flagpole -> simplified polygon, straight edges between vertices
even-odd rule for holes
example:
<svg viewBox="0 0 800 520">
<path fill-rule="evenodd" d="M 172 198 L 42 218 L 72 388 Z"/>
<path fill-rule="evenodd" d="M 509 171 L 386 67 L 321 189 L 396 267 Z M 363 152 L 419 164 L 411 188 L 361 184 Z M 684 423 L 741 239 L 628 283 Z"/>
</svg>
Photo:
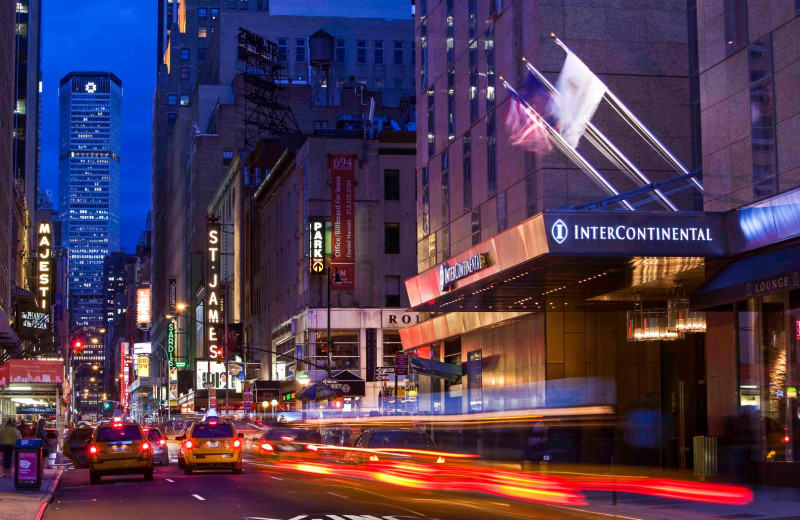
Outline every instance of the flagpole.
<svg viewBox="0 0 800 520">
<path fill-rule="evenodd" d="M 595 139 L 602 141 L 609 150 L 615 155 L 617 160 L 622 161 L 622 165 L 618 164 L 611 158 L 607 156 L 607 158 L 616 164 L 620 170 L 627 171 L 630 175 L 643 184 L 650 184 L 653 182 L 626 156 L 590 121 L 586 123 L 589 131 L 587 136 L 591 144 L 602 153 L 607 155 Z M 532 73 L 552 92 L 560 96 L 560 94 L 544 75 L 533 66 L 529 61 L 525 60 L 527 69 Z M 664 205 L 671 211 L 680 211 L 659 189 L 655 189 L 654 191 Z"/>
<path fill-rule="evenodd" d="M 620 113 L 629 125 L 639 132 L 642 137 L 653 147 L 676 169 L 685 176 L 691 172 L 637 117 L 603 82 L 605 89 L 605 95 L 610 104 Z M 566 52 L 574 56 L 579 59 L 576 54 L 569 49 L 559 38 L 553 35 L 556 43 Z M 694 177 L 690 177 L 689 180 L 700 192 L 703 192 L 703 187 L 701 182 Z"/>
<path fill-rule="evenodd" d="M 620 194 L 616 188 L 585 159 L 577 150 L 564 140 L 564 138 L 544 120 L 516 90 L 504 79 L 503 84 L 507 90 L 515 95 L 516 99 L 528 109 L 537 115 L 556 145 L 564 152 L 568 155 L 571 155 L 580 168 L 589 173 L 609 192 L 615 196 Z M 626 207 L 629 211 L 635 211 L 635 209 L 626 199 L 619 202 Z"/>
</svg>

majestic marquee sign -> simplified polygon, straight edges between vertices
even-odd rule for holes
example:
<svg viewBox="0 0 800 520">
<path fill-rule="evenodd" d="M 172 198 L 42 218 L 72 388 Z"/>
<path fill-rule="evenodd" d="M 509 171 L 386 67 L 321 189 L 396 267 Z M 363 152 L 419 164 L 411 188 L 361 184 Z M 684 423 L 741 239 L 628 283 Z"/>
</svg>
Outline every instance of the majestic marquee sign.
<svg viewBox="0 0 800 520">
<path fill-rule="evenodd" d="M 325 247 L 324 232 L 324 221 L 317 219 L 310 219 L 309 234 L 310 245 L 309 243 L 310 271 L 313 274 L 322 274 L 324 271 L 324 251 Z"/>
<path fill-rule="evenodd" d="M 205 350 L 209 357 L 214 360 L 222 358 L 224 354 L 217 331 L 217 324 L 222 323 L 221 314 L 222 309 L 221 302 L 220 257 L 220 246 L 221 226 L 218 218 L 212 216 L 207 219 L 207 242 L 206 257 L 204 314 L 205 318 L 204 330 L 205 344 Z"/>
<path fill-rule="evenodd" d="M 175 368 L 175 346 L 176 324 L 174 320 L 170 320 L 167 325 L 166 348 L 168 355 L 168 361 L 170 369 Z"/>
<path fill-rule="evenodd" d="M 439 273 L 439 277 L 440 287 L 442 291 L 449 290 L 451 284 L 460 279 L 468 276 L 488 266 L 487 254 L 479 254 L 449 267 L 446 263 L 440 264 Z"/>
<path fill-rule="evenodd" d="M 595 254 L 621 256 L 723 256 L 727 249 L 727 236 L 722 215 L 702 214 L 593 213 L 545 212 L 544 216 L 545 230 L 550 252 L 560 254 Z"/>
<path fill-rule="evenodd" d="M 331 172 L 331 272 L 336 273 L 336 282 L 331 284 L 331 290 L 354 290 L 355 264 L 355 167 L 356 156 L 351 154 L 335 154 L 330 156 L 329 165 Z"/>
<path fill-rule="evenodd" d="M 38 226 L 37 257 L 38 274 L 37 285 L 37 304 L 40 310 L 49 316 L 52 304 L 52 282 L 53 278 L 52 274 L 52 229 L 49 221 L 41 221 Z"/>
</svg>

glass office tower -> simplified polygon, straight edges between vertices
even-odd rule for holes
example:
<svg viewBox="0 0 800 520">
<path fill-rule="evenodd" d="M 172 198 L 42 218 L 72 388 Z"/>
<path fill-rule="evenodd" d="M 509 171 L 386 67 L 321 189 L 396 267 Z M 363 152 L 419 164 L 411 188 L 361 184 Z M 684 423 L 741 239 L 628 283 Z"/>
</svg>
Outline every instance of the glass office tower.
<svg viewBox="0 0 800 520">
<path fill-rule="evenodd" d="M 122 89 L 121 80 L 113 74 L 96 72 L 71 72 L 60 81 L 59 211 L 64 224 L 64 239 L 69 250 L 69 302 L 73 328 L 104 325 L 103 302 L 103 261 L 110 251 L 118 250 L 120 245 L 120 183 L 121 109 Z"/>
</svg>

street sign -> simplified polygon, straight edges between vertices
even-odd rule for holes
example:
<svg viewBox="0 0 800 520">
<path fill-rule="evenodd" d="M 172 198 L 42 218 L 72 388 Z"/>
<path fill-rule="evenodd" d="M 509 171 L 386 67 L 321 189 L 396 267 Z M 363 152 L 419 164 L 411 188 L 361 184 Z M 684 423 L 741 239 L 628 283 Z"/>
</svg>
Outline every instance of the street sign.
<svg viewBox="0 0 800 520">
<path fill-rule="evenodd" d="M 409 356 L 406 354 L 399 354 L 395 356 L 395 373 L 399 376 L 404 376 L 408 375 L 408 370 Z"/>
<path fill-rule="evenodd" d="M 325 379 L 321 382 L 325 385 L 332 385 L 338 383 L 338 381 L 334 379 Z"/>
<path fill-rule="evenodd" d="M 376 370 L 376 374 L 382 375 L 383 374 L 387 374 L 394 373 L 395 371 L 395 367 L 377 367 Z"/>
<path fill-rule="evenodd" d="M 208 398 L 208 408 L 216 408 L 217 404 L 216 391 L 217 390 L 213 388 L 208 390 L 209 393 Z"/>
<path fill-rule="evenodd" d="M 376 381 L 387 381 L 389 380 L 389 376 L 387 375 L 376 375 Z"/>
</svg>

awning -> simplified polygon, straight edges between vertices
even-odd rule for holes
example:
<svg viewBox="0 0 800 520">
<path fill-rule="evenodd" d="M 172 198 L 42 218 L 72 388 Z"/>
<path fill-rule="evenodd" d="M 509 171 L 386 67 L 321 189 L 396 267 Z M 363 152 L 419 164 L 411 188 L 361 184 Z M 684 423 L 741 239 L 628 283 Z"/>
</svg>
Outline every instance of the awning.
<svg viewBox="0 0 800 520">
<path fill-rule="evenodd" d="M 17 334 L 10 324 L 8 315 L 2 310 L 0 310 L 0 346 L 7 348 L 18 343 L 19 341 Z"/>
<path fill-rule="evenodd" d="M 736 260 L 726 266 L 694 292 L 691 297 L 691 307 L 697 309 L 704 309 L 721 306 L 759 296 L 800 288 L 800 242 L 764 253 Z"/>
<path fill-rule="evenodd" d="M 450 364 L 414 356 L 409 357 L 410 369 L 419 374 L 443 379 L 454 380 L 462 376 L 462 371 L 461 367 Z"/>
<path fill-rule="evenodd" d="M 63 382 L 64 378 L 64 361 L 56 360 L 12 359 L 0 366 L 0 386 L 5 386 L 14 383 L 44 383 L 59 384 Z"/>
</svg>

